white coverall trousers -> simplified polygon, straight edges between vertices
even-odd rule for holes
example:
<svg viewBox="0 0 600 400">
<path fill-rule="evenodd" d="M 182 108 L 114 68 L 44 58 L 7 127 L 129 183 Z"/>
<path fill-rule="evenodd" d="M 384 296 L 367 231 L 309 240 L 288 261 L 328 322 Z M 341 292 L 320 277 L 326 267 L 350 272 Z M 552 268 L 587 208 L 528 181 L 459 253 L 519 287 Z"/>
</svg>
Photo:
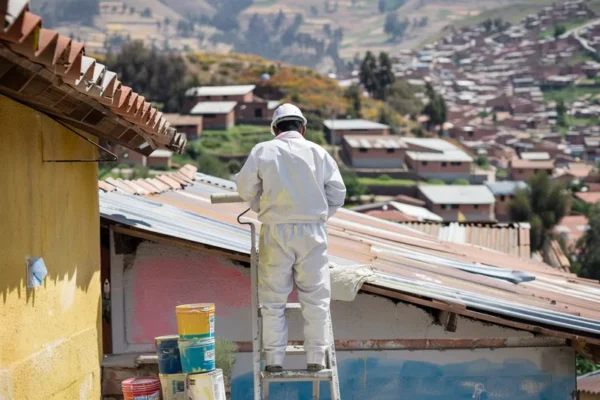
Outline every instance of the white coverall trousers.
<svg viewBox="0 0 600 400">
<path fill-rule="evenodd" d="M 283 365 L 288 338 L 287 322 L 284 314 L 288 296 L 291 292 L 295 280 L 304 320 L 304 333 L 308 364 L 325 364 L 325 355 L 328 345 L 327 321 L 329 310 L 331 293 L 327 251 L 327 231 L 323 222 L 303 224 L 299 223 L 290 224 L 262 225 L 260 239 L 260 250 L 258 274 L 258 290 L 259 302 L 262 307 L 263 329 L 263 345 L 266 355 L 266 365 Z"/>
</svg>

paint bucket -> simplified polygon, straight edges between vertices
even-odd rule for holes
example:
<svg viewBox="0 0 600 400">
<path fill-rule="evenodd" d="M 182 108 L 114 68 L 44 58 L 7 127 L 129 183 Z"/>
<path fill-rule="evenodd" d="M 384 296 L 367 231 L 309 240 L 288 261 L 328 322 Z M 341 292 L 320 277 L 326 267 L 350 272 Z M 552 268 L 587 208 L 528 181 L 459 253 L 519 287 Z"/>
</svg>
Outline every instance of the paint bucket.
<svg viewBox="0 0 600 400">
<path fill-rule="evenodd" d="M 225 390 L 222 370 L 218 369 L 211 372 L 202 374 L 194 374 L 188 375 L 186 388 L 188 395 L 188 400 L 226 400 Z"/>
<path fill-rule="evenodd" d="M 124 400 L 160 400 L 161 390 L 160 380 L 155 377 L 137 377 L 124 380 L 121 385 L 124 397 Z"/>
<path fill-rule="evenodd" d="M 159 374 L 162 390 L 163 400 L 188 400 L 186 389 L 187 374 L 183 374 Z"/>
<path fill-rule="evenodd" d="M 209 339 L 214 338 L 214 320 L 215 308 L 214 304 L 208 303 L 204 304 L 197 304 L 181 305 L 176 307 L 176 314 L 179 334 L 182 339 Z"/>
<path fill-rule="evenodd" d="M 215 369 L 215 339 L 190 339 L 192 340 L 179 339 L 179 346 L 181 358 L 182 368 L 184 373 L 198 373 L 209 372 Z"/>
<path fill-rule="evenodd" d="M 179 335 L 171 335 L 169 336 L 155 337 L 155 342 L 157 351 L 159 370 L 159 374 L 178 374 L 182 372 L 180 354 L 178 344 Z"/>
</svg>

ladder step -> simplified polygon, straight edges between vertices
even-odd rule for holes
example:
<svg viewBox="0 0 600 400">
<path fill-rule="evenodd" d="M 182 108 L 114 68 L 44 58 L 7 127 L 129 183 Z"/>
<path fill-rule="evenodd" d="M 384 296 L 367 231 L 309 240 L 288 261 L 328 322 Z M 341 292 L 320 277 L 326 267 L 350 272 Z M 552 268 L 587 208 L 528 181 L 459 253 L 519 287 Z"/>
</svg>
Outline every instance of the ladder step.
<svg viewBox="0 0 600 400">
<path fill-rule="evenodd" d="M 306 354 L 306 350 L 305 350 L 304 346 L 300 345 L 297 345 L 293 346 L 287 346 L 286 349 L 286 355 L 302 355 Z"/>
<path fill-rule="evenodd" d="M 325 369 L 317 372 L 310 372 L 306 370 L 285 370 L 282 372 L 273 373 L 264 371 L 261 372 L 261 378 L 265 383 L 280 382 L 303 382 L 326 381 L 331 381 L 333 374 L 331 369 Z"/>
</svg>

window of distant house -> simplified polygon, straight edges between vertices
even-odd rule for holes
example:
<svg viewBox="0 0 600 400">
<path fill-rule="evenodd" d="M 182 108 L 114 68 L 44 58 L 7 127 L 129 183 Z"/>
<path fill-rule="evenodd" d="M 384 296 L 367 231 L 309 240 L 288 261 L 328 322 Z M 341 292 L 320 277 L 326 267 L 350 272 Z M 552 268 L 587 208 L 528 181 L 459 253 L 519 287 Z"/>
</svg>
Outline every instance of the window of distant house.
<svg viewBox="0 0 600 400">
<path fill-rule="evenodd" d="M 441 165 L 442 167 L 446 167 L 447 166 L 447 162 L 442 162 Z"/>
<path fill-rule="evenodd" d="M 519 168 L 518 173 L 523 173 L 523 171 L 524 170 L 520 169 Z"/>
<path fill-rule="evenodd" d="M 423 166 L 427 166 L 428 164 L 428 162 L 427 161 L 423 161 L 422 164 Z"/>
<path fill-rule="evenodd" d="M 537 174 L 538 172 L 538 170 L 536 169 L 534 169 L 534 173 Z"/>
<path fill-rule="evenodd" d="M 468 131 L 468 136 L 471 137 L 473 137 L 474 133 L 475 132 L 470 131 L 469 133 Z"/>
<path fill-rule="evenodd" d="M 395 149 L 391 148 L 392 149 L 387 149 L 387 153 L 391 153 L 389 154 L 394 153 L 395 153 Z"/>
<path fill-rule="evenodd" d="M 367 153 L 368 151 L 368 149 L 366 148 L 360 148 L 359 151 L 361 153 Z"/>
<path fill-rule="evenodd" d="M 452 209 L 455 209 L 453 210 L 459 209 L 459 205 L 454 204 L 453 206 L 452 204 Z"/>
<path fill-rule="evenodd" d="M 215 114 L 205 114 L 204 113 L 203 118 L 216 118 L 217 115 Z"/>
<path fill-rule="evenodd" d="M 442 208 L 445 210 L 450 210 L 452 209 L 452 205 L 449 205 L 445 204 L 447 205 L 442 205 Z"/>
<path fill-rule="evenodd" d="M 477 210 L 479 209 L 479 205 L 474 205 L 474 209 Z"/>
<path fill-rule="evenodd" d="M 503 195 L 501 195 L 500 198 L 501 201 L 505 201 L 505 196 Z"/>
<path fill-rule="evenodd" d="M 223 98 L 225 100 L 226 100 L 230 97 L 228 95 L 224 95 Z"/>
<path fill-rule="evenodd" d="M 463 163 L 459 162 L 452 162 L 451 165 L 454 166 L 459 166 Z"/>
<path fill-rule="evenodd" d="M 254 116 L 257 118 L 262 118 L 263 116 L 262 108 L 256 108 L 254 111 Z"/>
</svg>

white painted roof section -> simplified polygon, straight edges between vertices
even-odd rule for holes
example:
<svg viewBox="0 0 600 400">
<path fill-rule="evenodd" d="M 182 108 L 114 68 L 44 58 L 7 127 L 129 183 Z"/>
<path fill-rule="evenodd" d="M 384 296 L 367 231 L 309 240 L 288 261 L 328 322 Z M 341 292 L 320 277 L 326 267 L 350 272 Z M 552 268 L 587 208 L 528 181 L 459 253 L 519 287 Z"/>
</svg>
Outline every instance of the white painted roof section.
<svg viewBox="0 0 600 400">
<path fill-rule="evenodd" d="M 407 148 L 401 137 L 381 135 L 382 136 L 360 136 L 348 135 L 343 138 L 352 148 L 379 148 L 394 149 Z"/>
<path fill-rule="evenodd" d="M 215 114 L 227 114 L 233 110 L 238 103 L 234 101 L 225 101 L 221 102 L 198 102 L 190 112 L 190 114 L 194 115 Z"/>
<path fill-rule="evenodd" d="M 234 85 L 230 86 L 206 86 L 191 88 L 186 91 L 186 96 L 228 96 L 245 95 L 251 92 L 255 89 L 256 85 Z"/>
<path fill-rule="evenodd" d="M 426 221 L 443 222 L 443 218 L 436 214 L 426 209 L 427 208 L 396 202 L 390 202 L 389 204 L 396 209 L 404 214 L 417 219 L 420 221 Z"/>
<path fill-rule="evenodd" d="M 362 119 L 340 119 L 338 120 L 324 120 L 323 122 L 326 127 L 331 130 L 366 130 L 385 129 L 389 129 L 390 126 L 379 123 Z"/>
<path fill-rule="evenodd" d="M 539 161 L 550 160 L 551 158 L 550 154 L 547 152 L 522 152 L 520 156 L 521 159 L 526 160 L 535 161 Z"/>
<path fill-rule="evenodd" d="M 429 151 L 424 150 L 422 151 L 409 151 L 405 154 L 415 161 L 430 161 L 463 162 L 473 162 L 473 158 L 465 152 L 451 143 L 442 139 L 434 138 L 403 138 L 404 142 L 409 145 L 417 146 L 431 150 Z"/>
<path fill-rule="evenodd" d="M 469 185 L 465 186 L 455 185 L 445 185 L 443 186 L 431 185 L 421 186 L 419 188 L 422 194 L 434 204 L 478 204 L 483 205 L 496 203 L 493 193 L 484 185 Z"/>
<path fill-rule="evenodd" d="M 276 109 L 281 103 L 282 102 L 277 100 L 267 101 L 267 109 L 269 110 Z"/>
<path fill-rule="evenodd" d="M 169 158 L 172 156 L 173 152 L 163 149 L 158 149 L 154 151 L 147 157 L 152 158 Z"/>
</svg>

